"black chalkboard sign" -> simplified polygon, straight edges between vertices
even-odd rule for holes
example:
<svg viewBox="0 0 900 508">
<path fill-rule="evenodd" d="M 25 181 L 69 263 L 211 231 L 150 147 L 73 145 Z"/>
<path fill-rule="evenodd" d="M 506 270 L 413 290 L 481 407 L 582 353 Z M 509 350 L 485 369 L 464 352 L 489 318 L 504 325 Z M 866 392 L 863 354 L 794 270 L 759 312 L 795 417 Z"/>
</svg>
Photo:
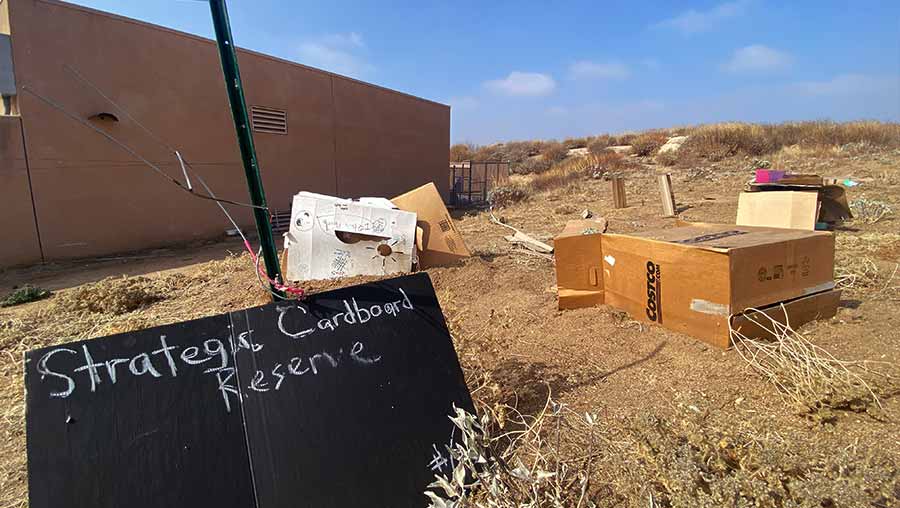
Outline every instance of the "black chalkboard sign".
<svg viewBox="0 0 900 508">
<path fill-rule="evenodd" d="M 423 492 L 437 473 L 452 469 L 445 448 L 456 436 L 449 418 L 454 405 L 473 411 L 472 403 L 430 279 L 422 273 L 313 295 L 302 301 L 278 303 L 182 323 L 36 350 L 26 353 L 26 409 L 30 507 L 34 508 L 165 507 L 267 508 L 286 507 L 421 507 L 427 504 Z"/>
</svg>

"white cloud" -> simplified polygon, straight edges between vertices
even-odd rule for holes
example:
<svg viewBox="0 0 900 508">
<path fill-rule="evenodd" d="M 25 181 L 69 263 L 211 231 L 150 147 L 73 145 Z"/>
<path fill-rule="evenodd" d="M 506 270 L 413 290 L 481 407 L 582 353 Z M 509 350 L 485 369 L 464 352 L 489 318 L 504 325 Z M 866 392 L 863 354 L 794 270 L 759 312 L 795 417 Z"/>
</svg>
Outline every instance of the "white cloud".
<svg viewBox="0 0 900 508">
<path fill-rule="evenodd" d="M 722 3 L 708 10 L 703 11 L 699 11 L 692 9 L 686 11 L 676 16 L 657 23 L 653 26 L 659 27 L 672 28 L 680 32 L 685 35 L 690 35 L 711 30 L 724 20 L 741 15 L 745 12 L 746 8 L 750 2 L 749 0 L 738 0 L 730 2 Z"/>
<path fill-rule="evenodd" d="M 360 78 L 370 74 L 376 69 L 359 54 L 365 50 L 365 44 L 361 35 L 355 32 L 345 33 L 328 34 L 303 42 L 298 49 L 298 53 L 301 63 L 352 77 Z"/>
<path fill-rule="evenodd" d="M 729 62 L 725 63 L 722 67 L 725 71 L 736 73 L 773 71 L 783 69 L 789 66 L 792 60 L 789 54 L 760 44 L 755 44 L 738 49 L 734 52 Z"/>
<path fill-rule="evenodd" d="M 582 79 L 586 78 L 605 79 L 626 79 L 630 74 L 628 67 L 621 63 L 617 62 L 600 63 L 585 60 L 576 62 L 569 67 L 569 73 L 572 79 Z"/>
<path fill-rule="evenodd" d="M 814 81 L 800 82 L 790 85 L 791 89 L 808 96 L 826 96 L 859 95 L 870 94 L 890 90 L 900 90 L 900 77 L 887 77 L 856 74 L 844 74 L 825 81 Z"/>
<path fill-rule="evenodd" d="M 539 73 L 513 71 L 506 78 L 487 81 L 484 84 L 485 87 L 496 93 L 513 96 L 543 96 L 552 93 L 556 87 L 556 83 L 550 75 Z"/>
</svg>

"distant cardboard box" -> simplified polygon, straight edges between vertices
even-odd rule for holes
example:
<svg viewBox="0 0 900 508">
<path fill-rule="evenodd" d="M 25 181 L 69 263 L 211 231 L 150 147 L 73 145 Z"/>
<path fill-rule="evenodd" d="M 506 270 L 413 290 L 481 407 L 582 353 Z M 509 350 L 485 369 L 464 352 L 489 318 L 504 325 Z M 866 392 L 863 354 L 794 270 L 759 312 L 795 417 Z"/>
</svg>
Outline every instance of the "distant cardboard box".
<svg viewBox="0 0 900 508">
<path fill-rule="evenodd" d="M 571 309 L 599 305 L 604 303 L 604 288 L 602 258 L 602 235 L 606 227 L 606 220 L 579 220 L 569 221 L 563 231 L 554 238 L 554 252 L 556 268 L 558 299 L 559 309 Z"/>
<path fill-rule="evenodd" d="M 694 224 L 688 226 L 629 235 L 604 234 L 602 240 L 604 303 L 627 311 L 636 319 L 657 323 L 721 347 L 730 346 L 729 321 L 748 308 L 762 308 L 786 301 L 796 315 L 790 324 L 798 325 L 811 319 L 833 315 L 837 306 L 833 290 L 834 240 L 832 233 L 799 230 L 726 225 Z"/>
<path fill-rule="evenodd" d="M 417 217 L 417 227 L 421 229 L 421 237 L 418 241 L 418 261 L 420 269 L 435 266 L 443 266 L 453 264 L 471 255 L 461 235 L 456 228 L 452 219 L 436 187 L 432 182 L 391 199 L 391 202 L 399 209 L 415 213 Z"/>
<path fill-rule="evenodd" d="M 415 255 L 416 214 L 396 209 L 388 200 L 381 198 L 364 198 L 352 200 L 301 191 L 293 198 L 290 227 L 284 239 L 287 252 L 287 278 L 294 281 L 337 278 L 358 275 L 381 275 L 410 272 Z"/>
<path fill-rule="evenodd" d="M 749 183 L 748 191 L 740 193 L 736 223 L 740 225 L 814 230 L 818 224 L 836 224 L 852 217 L 844 186 L 826 184 L 824 179 L 817 175 L 787 175 L 782 172 L 759 170 L 755 182 Z"/>
</svg>

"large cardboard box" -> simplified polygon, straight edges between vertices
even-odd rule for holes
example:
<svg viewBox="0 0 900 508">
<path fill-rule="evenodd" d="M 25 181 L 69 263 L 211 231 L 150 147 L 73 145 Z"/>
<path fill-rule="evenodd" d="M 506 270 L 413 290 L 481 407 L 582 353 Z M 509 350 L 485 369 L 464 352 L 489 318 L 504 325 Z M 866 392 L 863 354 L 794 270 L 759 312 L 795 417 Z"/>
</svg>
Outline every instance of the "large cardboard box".
<svg viewBox="0 0 900 508">
<path fill-rule="evenodd" d="M 456 229 L 453 221 L 448 212 L 436 187 L 432 182 L 391 199 L 392 203 L 401 210 L 413 212 L 417 215 L 417 225 L 422 231 L 421 239 L 418 243 L 418 262 L 420 268 L 453 264 L 471 255 L 464 242 L 462 236 Z"/>
<path fill-rule="evenodd" d="M 637 233 L 632 235 L 603 234 L 603 271 L 604 299 L 607 304 L 627 311 L 636 319 L 654 322 L 721 347 L 730 346 L 728 323 L 731 317 L 749 308 L 758 308 L 824 292 L 833 289 L 834 239 L 832 233 L 799 230 L 727 225 L 696 224 L 672 229 Z"/>
<path fill-rule="evenodd" d="M 285 236 L 285 248 L 287 252 L 287 279 L 293 281 L 338 278 L 357 275 L 381 275 L 410 272 L 415 255 L 416 214 L 396 209 L 388 200 L 381 198 L 364 198 L 353 200 L 306 192 L 300 192 L 293 197 L 290 228 Z"/>
<path fill-rule="evenodd" d="M 602 239 L 605 223 L 589 220 L 577 220 L 568 222 L 564 230 L 554 238 L 554 252 L 556 267 L 558 298 L 559 309 L 570 309 L 600 305 L 604 303 L 604 295 Z"/>
</svg>

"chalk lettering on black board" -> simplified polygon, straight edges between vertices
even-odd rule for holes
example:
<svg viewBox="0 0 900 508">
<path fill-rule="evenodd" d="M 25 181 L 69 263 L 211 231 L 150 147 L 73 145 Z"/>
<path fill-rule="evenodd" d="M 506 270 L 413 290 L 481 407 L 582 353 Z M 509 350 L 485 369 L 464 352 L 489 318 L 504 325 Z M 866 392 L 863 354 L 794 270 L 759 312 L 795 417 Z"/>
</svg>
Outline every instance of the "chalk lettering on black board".
<svg viewBox="0 0 900 508">
<path fill-rule="evenodd" d="M 235 373 L 235 369 L 231 367 L 216 372 L 216 375 L 218 383 L 218 389 L 222 395 L 226 410 L 229 414 L 231 410 L 229 395 L 232 394 L 240 397 L 240 394 L 236 386 L 230 383 L 231 380 Z"/>
<path fill-rule="evenodd" d="M 77 355 L 76 351 L 66 348 L 58 348 L 49 351 L 43 355 L 37 364 L 37 371 L 41 376 L 40 378 L 42 382 L 47 375 L 65 380 L 67 385 L 66 389 L 62 391 L 50 392 L 50 398 L 67 398 L 75 389 L 75 380 L 66 375 L 49 370 L 46 365 L 52 356 L 60 352 L 64 352 Z"/>
<path fill-rule="evenodd" d="M 272 373 L 277 379 L 275 386 L 275 390 L 279 390 L 282 383 L 285 377 L 286 376 L 278 371 L 282 368 L 281 362 L 275 365 L 272 371 Z"/>
<path fill-rule="evenodd" d="M 101 380 L 97 371 L 96 367 L 106 365 L 103 363 L 94 363 L 93 359 L 86 345 L 82 345 L 85 361 L 86 362 L 84 366 L 74 369 L 74 372 L 79 372 L 84 370 L 88 370 L 91 383 L 91 392 L 95 392 L 98 384 L 100 384 Z"/>
<path fill-rule="evenodd" d="M 315 326 L 295 331 L 288 330 L 285 318 L 292 309 L 299 309 L 304 315 L 309 313 L 299 302 L 296 306 L 282 307 L 277 307 L 278 313 L 278 329 L 286 336 L 297 339 L 307 336 L 317 331 L 335 331 L 343 325 L 364 325 L 373 319 L 383 316 L 397 317 L 403 309 L 414 310 L 414 305 L 403 289 L 398 287 L 400 298 L 386 303 L 367 306 L 359 304 L 355 298 L 341 300 L 346 312 L 337 312 L 330 316 L 321 318 L 317 321 Z"/>
<path fill-rule="evenodd" d="M 264 345 L 255 343 L 251 344 L 248 339 L 253 330 L 247 330 L 239 334 L 237 341 L 232 341 L 231 353 L 236 354 L 241 349 L 245 349 L 253 352 L 257 352 L 263 349 Z"/>
<path fill-rule="evenodd" d="M 382 357 L 379 355 L 375 357 L 368 358 L 361 355 L 363 348 L 363 344 L 358 341 L 353 344 L 350 354 L 351 358 L 357 362 L 364 365 L 371 365 L 380 361 Z"/>
<path fill-rule="evenodd" d="M 97 362 L 87 344 L 82 344 L 81 365 L 73 369 L 70 375 L 50 367 L 56 353 L 64 353 L 78 356 L 78 351 L 67 348 L 54 348 L 43 355 L 35 367 L 44 382 L 48 376 L 65 381 L 65 389 L 50 392 L 50 398 L 67 398 L 78 388 L 78 380 L 77 373 L 86 372 L 91 392 L 96 392 L 106 376 L 111 386 L 122 380 L 122 376 L 129 374 L 134 377 L 160 378 L 165 377 L 178 378 L 179 361 L 186 366 L 194 366 L 204 364 L 204 373 L 217 373 L 230 368 L 229 349 L 221 339 L 209 339 L 204 342 L 202 347 L 192 346 L 185 347 L 168 343 L 166 335 L 161 335 L 159 341 L 160 347 L 149 352 L 140 352 L 129 358 L 114 357 Z M 228 382 L 220 380 L 220 384 Z M 226 373 L 225 378 L 231 378 Z"/>
<path fill-rule="evenodd" d="M 173 357 L 170 352 L 172 350 L 177 349 L 177 346 L 169 346 L 166 342 L 166 336 L 161 334 L 160 339 L 162 347 L 159 349 L 152 352 L 152 354 L 156 355 L 162 352 L 166 358 L 167 362 L 169 366 L 172 377 L 177 377 L 177 368 Z M 115 381 L 113 378 L 113 384 Z"/>
<path fill-rule="evenodd" d="M 304 359 L 300 357 L 293 357 L 290 361 L 288 368 L 288 372 L 293 375 L 297 376 L 301 376 L 310 370 L 309 368 L 301 369 L 301 365 Z"/>
<path fill-rule="evenodd" d="M 257 370 L 249 386 L 249 388 L 255 391 L 261 392 L 265 392 L 269 391 L 268 384 L 265 380 L 265 376 L 262 370 Z"/>
<path fill-rule="evenodd" d="M 105 365 L 112 384 L 115 384 L 117 380 L 117 372 L 116 368 L 118 364 L 124 363 L 128 363 L 130 361 L 125 358 L 113 358 L 106 361 Z"/>
<path fill-rule="evenodd" d="M 315 376 L 322 374 L 327 370 L 336 369 L 347 363 L 343 361 L 347 356 L 357 365 L 366 367 L 374 365 L 382 360 L 382 355 L 364 355 L 364 344 L 360 341 L 356 341 L 347 353 L 344 347 L 335 352 L 322 351 L 306 356 L 293 356 L 286 364 L 287 373 L 293 376 L 302 376 L 309 373 Z M 256 392 L 267 392 L 271 390 L 270 382 L 274 382 L 274 389 L 278 391 L 287 377 L 284 373 L 284 364 L 277 362 L 270 372 L 275 381 L 269 381 L 265 370 L 256 370 L 248 388 Z"/>
<path fill-rule="evenodd" d="M 284 307 L 277 307 L 278 314 L 278 318 L 277 322 L 279 330 L 284 334 L 292 338 L 302 338 L 316 331 L 315 328 L 309 328 L 300 330 L 296 332 L 290 332 L 286 330 L 284 323 L 284 318 L 288 311 L 295 309 L 300 310 L 303 314 L 307 314 L 306 309 L 298 303 L 296 306 Z"/>
<path fill-rule="evenodd" d="M 316 365 L 318 360 L 322 358 L 326 359 L 331 366 L 335 368 L 338 366 L 338 361 L 332 356 L 328 353 L 323 351 L 323 352 L 312 355 L 309 359 L 310 368 L 311 368 L 314 374 L 318 375 L 318 370 Z"/>
</svg>

